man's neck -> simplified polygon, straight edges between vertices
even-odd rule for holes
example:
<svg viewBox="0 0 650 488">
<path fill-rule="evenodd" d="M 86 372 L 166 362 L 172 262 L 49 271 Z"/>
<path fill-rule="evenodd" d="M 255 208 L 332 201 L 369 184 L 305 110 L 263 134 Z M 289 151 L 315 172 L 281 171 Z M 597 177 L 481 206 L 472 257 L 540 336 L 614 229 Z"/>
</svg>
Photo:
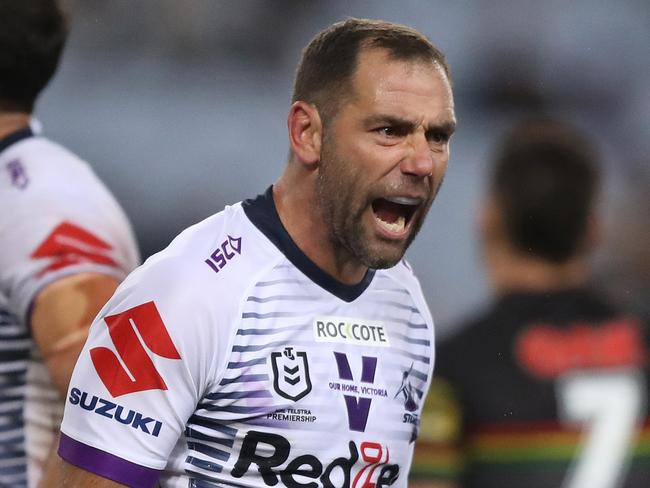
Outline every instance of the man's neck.
<svg viewBox="0 0 650 488">
<path fill-rule="evenodd" d="M 29 126 L 31 114 L 23 112 L 0 112 L 0 139 L 1 139 L 12 133 Z"/>
<path fill-rule="evenodd" d="M 571 258 L 563 263 L 556 263 L 536 257 L 509 251 L 493 252 L 488 261 L 490 283 L 494 290 L 500 295 L 512 292 L 545 292 L 576 288 L 583 286 L 587 283 L 589 275 L 587 259 L 583 256 Z"/>
<path fill-rule="evenodd" d="M 362 281 L 369 269 L 344 252 L 336 252 L 330 238 L 329 231 L 323 223 L 322 218 L 316 210 L 316 202 L 313 201 L 315 192 L 306 187 L 313 183 L 306 178 L 302 178 L 299 184 L 292 180 L 290 168 L 275 184 L 273 190 L 273 197 L 281 222 L 293 240 L 305 255 L 321 269 L 340 282 L 349 285 L 357 284 Z"/>
</svg>

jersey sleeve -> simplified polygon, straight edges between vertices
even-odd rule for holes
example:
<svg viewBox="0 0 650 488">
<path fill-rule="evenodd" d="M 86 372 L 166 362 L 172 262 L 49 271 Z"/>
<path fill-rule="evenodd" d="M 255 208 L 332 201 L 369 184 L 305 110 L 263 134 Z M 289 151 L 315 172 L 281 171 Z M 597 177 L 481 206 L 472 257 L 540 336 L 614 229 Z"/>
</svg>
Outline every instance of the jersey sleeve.
<svg viewBox="0 0 650 488">
<path fill-rule="evenodd" d="M 218 366 L 219 346 L 226 339 L 216 338 L 213 313 L 200 297 L 201 293 L 188 279 L 178 275 L 178 267 L 167 263 L 147 263 L 127 278 L 101 312 L 91 327 L 89 337 L 73 373 L 66 402 L 59 453 L 67 461 L 83 469 L 130 486 L 154 486 L 185 426 Z"/>
<path fill-rule="evenodd" d="M 11 166 L 13 173 L 20 172 L 22 179 L 17 180 L 6 173 L 0 174 L 0 207 L 4 209 L 0 225 L 0 289 L 7 299 L 9 309 L 24 322 L 28 324 L 30 308 L 39 291 L 52 282 L 69 275 L 85 272 L 96 272 L 109 275 L 121 280 L 138 264 L 139 256 L 132 230 L 120 207 L 106 188 L 97 178 L 86 164 L 61 148 L 46 141 L 31 141 L 27 143 L 27 154 L 16 149 L 16 156 L 4 155 L 7 167 Z"/>
</svg>

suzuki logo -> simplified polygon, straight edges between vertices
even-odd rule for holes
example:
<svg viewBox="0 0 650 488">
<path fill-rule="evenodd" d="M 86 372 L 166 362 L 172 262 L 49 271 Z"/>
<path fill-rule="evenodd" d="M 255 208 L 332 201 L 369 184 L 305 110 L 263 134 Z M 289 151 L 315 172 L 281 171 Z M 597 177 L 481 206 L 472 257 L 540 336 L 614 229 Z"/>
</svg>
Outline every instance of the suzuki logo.
<svg viewBox="0 0 650 488">
<path fill-rule="evenodd" d="M 153 300 L 115 315 L 105 317 L 104 320 L 108 327 L 109 334 L 120 358 L 111 349 L 104 347 L 95 347 L 90 350 L 91 360 L 101 380 L 113 397 L 141 391 L 156 389 L 167 390 L 167 386 L 155 367 L 144 346 L 157 355 L 169 359 L 180 360 L 181 358 L 172 342 Z"/>
<path fill-rule="evenodd" d="M 371 402 L 371 398 L 360 397 L 344 394 L 344 398 L 348 414 L 349 426 L 350 430 L 364 432 L 366 427 Z M 361 382 L 366 383 L 374 383 L 377 362 L 377 358 L 371 357 L 363 356 L 362 361 Z M 350 381 L 354 380 L 348 359 L 345 353 L 334 352 L 340 379 Z"/>
</svg>

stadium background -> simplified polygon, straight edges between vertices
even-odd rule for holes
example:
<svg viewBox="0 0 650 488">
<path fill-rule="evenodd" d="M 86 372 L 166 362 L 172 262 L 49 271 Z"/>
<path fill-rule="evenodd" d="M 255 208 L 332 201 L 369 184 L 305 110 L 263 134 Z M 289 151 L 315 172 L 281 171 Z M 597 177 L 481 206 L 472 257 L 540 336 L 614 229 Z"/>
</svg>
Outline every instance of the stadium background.
<svg viewBox="0 0 650 488">
<path fill-rule="evenodd" d="M 494 0 L 487 2 L 407 1 L 187 0 L 67 0 L 72 16 L 72 33 L 61 69 L 36 109 L 47 133 L 88 160 L 122 203 L 133 222 L 145 257 L 163 248 L 180 230 L 230 204 L 263 191 L 280 173 L 287 156 L 286 117 L 294 69 L 302 46 L 320 29 L 347 16 L 379 18 L 405 23 L 422 31 L 445 52 L 452 67 L 459 128 L 452 145 L 452 157 L 445 182 L 427 222 L 408 255 L 417 270 L 441 335 L 449 333 L 454 322 L 487 298 L 473 226 L 474 211 L 482 195 L 485 162 L 496 136 L 520 115 L 542 110 L 569 119 L 594 137 L 604 154 L 607 182 L 603 202 L 606 218 L 606 243 L 596 257 L 597 281 L 624 301 L 648 315 L 650 283 L 650 200 L 650 4 L 647 0 L 593 1 Z"/>
</svg>

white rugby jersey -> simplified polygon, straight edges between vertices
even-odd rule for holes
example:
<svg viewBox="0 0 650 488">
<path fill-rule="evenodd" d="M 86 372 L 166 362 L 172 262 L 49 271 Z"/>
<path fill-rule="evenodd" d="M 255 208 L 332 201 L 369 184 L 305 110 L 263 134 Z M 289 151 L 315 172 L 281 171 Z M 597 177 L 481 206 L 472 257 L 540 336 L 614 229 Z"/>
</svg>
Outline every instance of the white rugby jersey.
<svg viewBox="0 0 650 488">
<path fill-rule="evenodd" d="M 87 164 L 61 146 L 33 133 L 29 127 L 0 140 L 0 310 L 0 486 L 22 487 L 26 485 L 25 460 L 25 444 L 27 449 L 31 487 L 40 475 L 41 465 L 51 449 L 63 412 L 63 404 L 30 337 L 29 323 L 30 309 L 40 290 L 57 279 L 82 272 L 99 272 L 121 279 L 138 264 L 139 256 L 131 228 L 123 212 L 110 193 L 94 174 Z M 23 430 L 28 438 L 23 442 Z M 25 382 L 27 375 L 26 401 Z"/>
<path fill-rule="evenodd" d="M 358 286 L 340 284 L 313 264 L 288 236 L 275 210 L 271 187 L 264 195 L 230 207 L 181 233 L 165 250 L 151 258 L 124 281 L 96 319 L 72 377 L 63 423 L 59 454 L 70 463 L 133 487 L 226 487 L 405 487 L 421 409 L 433 367 L 433 324 L 418 283 L 405 261 L 388 270 L 370 271 Z"/>
</svg>

